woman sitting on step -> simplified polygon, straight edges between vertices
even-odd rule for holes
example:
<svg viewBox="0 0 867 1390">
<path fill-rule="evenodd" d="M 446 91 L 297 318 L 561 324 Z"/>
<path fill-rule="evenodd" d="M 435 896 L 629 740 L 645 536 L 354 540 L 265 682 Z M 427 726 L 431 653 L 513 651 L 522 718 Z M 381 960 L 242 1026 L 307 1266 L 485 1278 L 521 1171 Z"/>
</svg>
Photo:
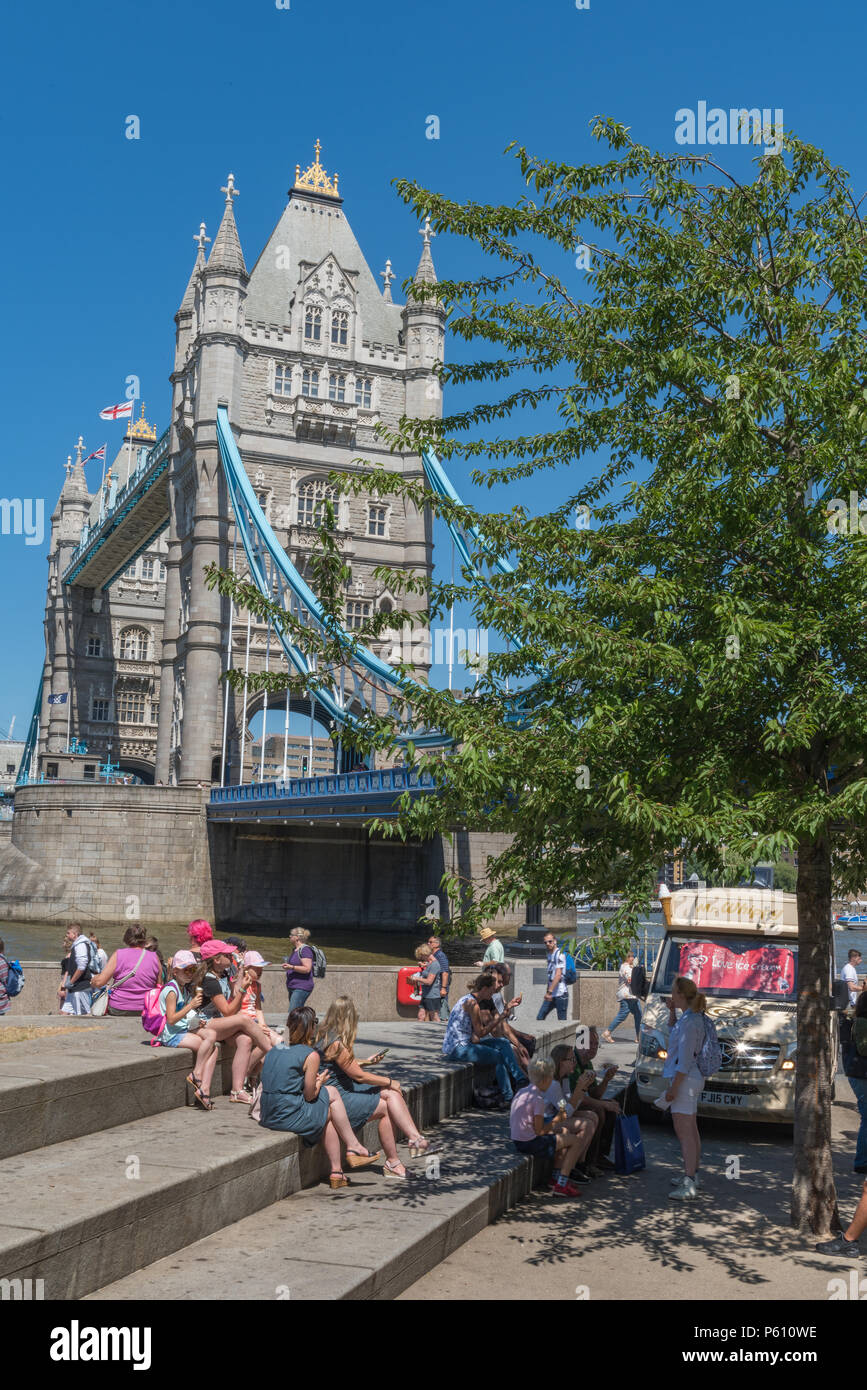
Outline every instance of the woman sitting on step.
<svg viewBox="0 0 867 1390">
<path fill-rule="evenodd" d="M 450 1012 L 442 1047 L 443 1056 L 448 1060 L 494 1067 L 497 1084 L 501 1094 L 503 1107 L 508 1108 L 511 1104 L 513 1093 L 527 1084 L 527 1078 L 517 1062 L 512 1044 L 506 1038 L 492 1036 L 500 1021 L 497 1012 L 489 1013 L 480 1008 L 491 1000 L 496 988 L 495 975 L 486 972 L 470 982 L 468 992 L 460 998 Z"/>
<path fill-rule="evenodd" d="M 349 1185 L 340 1162 L 340 1141 L 346 1145 L 346 1163 L 351 1170 L 370 1166 L 381 1161 L 382 1154 L 371 1155 L 358 1140 L 349 1121 L 340 1093 L 336 1087 L 328 1083 L 328 1072 L 320 1069 L 320 1054 L 312 1048 L 316 1025 L 316 1013 L 310 1006 L 304 1006 L 291 1011 L 287 1021 L 289 1044 L 277 1044 L 265 1057 L 262 1068 L 262 1086 L 260 1102 L 260 1124 L 270 1129 L 296 1133 L 310 1148 L 322 1140 L 331 1166 L 330 1185 L 333 1190 Z"/>
<path fill-rule="evenodd" d="M 407 1173 L 397 1154 L 394 1135 L 395 1127 L 407 1136 L 411 1157 L 435 1152 L 440 1146 L 435 1140 L 424 1138 L 412 1120 L 398 1081 L 365 1069 L 381 1060 L 382 1052 L 361 1061 L 356 1059 L 353 1052 L 358 1026 L 358 1015 L 353 1001 L 345 996 L 338 996 L 329 1008 L 316 1036 L 316 1046 L 330 1069 L 334 1084 L 340 1092 L 351 1124 L 357 1129 L 369 1120 L 378 1120 L 380 1139 L 387 1156 L 385 1171 L 388 1177 L 405 1178 Z"/>
<path fill-rule="evenodd" d="M 148 947 L 149 934 L 141 924 L 134 923 L 124 932 L 124 946 L 112 953 L 103 969 L 92 977 L 91 988 L 95 991 L 109 985 L 108 1014 L 113 1017 L 124 1016 L 141 1017 L 146 993 L 162 981 L 162 962 L 157 952 Z"/>
<path fill-rule="evenodd" d="M 234 949 L 222 940 L 208 939 L 201 946 L 202 965 L 198 970 L 204 972 L 198 982 L 205 998 L 199 1012 L 217 1041 L 237 1039 L 232 1065 L 232 1099 L 241 1093 L 247 1071 L 273 1046 L 270 1031 L 262 1028 L 256 1018 L 241 1011 L 244 994 L 253 980 L 243 968 L 239 970 L 233 984 L 229 982 L 230 960 Z M 196 1102 L 203 1109 L 213 1109 L 210 1092 L 218 1055 L 214 1048 L 187 1079 L 194 1086 Z"/>
</svg>

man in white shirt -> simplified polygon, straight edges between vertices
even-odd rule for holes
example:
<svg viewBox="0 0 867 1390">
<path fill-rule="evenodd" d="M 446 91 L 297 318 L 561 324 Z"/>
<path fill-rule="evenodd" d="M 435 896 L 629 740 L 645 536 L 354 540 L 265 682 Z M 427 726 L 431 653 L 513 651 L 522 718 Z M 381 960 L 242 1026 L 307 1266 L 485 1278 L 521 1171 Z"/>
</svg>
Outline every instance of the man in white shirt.
<svg viewBox="0 0 867 1390">
<path fill-rule="evenodd" d="M 860 951 L 853 947 L 848 953 L 848 963 L 842 968 L 841 975 L 842 979 L 847 982 L 849 993 L 849 1007 L 854 1007 L 858 999 L 858 995 L 865 986 L 859 983 L 858 970 L 862 957 Z"/>
<path fill-rule="evenodd" d="M 91 946 L 90 939 L 84 932 L 79 925 L 75 924 L 78 933 L 70 947 L 69 964 L 66 977 L 61 1012 L 82 1015 L 90 1014 L 92 998 L 91 981 L 92 977 L 91 964 Z"/>
<path fill-rule="evenodd" d="M 537 1015 L 537 1021 L 545 1020 L 552 1009 L 556 1009 L 558 1020 L 565 1021 L 567 1017 L 568 991 L 564 979 L 566 963 L 564 954 L 559 948 L 556 938 L 549 930 L 544 938 L 547 954 L 547 990 Z"/>
</svg>

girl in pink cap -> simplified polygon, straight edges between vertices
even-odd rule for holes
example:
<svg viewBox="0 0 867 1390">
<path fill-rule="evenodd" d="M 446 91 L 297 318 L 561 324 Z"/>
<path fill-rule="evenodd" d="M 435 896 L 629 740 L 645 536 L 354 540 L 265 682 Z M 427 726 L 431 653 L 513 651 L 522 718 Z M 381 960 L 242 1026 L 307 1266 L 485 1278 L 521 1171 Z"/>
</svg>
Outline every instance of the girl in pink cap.
<svg viewBox="0 0 867 1390">
<path fill-rule="evenodd" d="M 208 1032 L 218 1041 L 247 1038 L 253 1043 L 248 1053 L 245 1043 L 239 1056 L 237 1042 L 232 1067 L 232 1093 L 241 1092 L 247 1068 L 273 1047 L 270 1033 L 253 1017 L 241 1010 L 244 995 L 252 979 L 244 967 L 239 971 L 233 983 L 229 979 L 229 970 L 234 948 L 224 941 L 209 938 L 202 943 L 200 954 L 206 969 L 200 983 L 204 1001 L 198 1013 L 206 1020 Z M 214 1048 L 188 1078 L 194 1087 L 196 1102 L 202 1109 L 213 1109 L 210 1091 L 218 1055 Z"/>
</svg>

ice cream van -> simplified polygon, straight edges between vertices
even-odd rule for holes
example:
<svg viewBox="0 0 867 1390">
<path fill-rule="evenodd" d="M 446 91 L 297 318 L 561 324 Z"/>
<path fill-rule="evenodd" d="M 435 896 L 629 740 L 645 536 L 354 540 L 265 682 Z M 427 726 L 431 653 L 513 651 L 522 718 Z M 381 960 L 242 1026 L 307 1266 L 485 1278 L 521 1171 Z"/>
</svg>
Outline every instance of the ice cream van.
<svg viewBox="0 0 867 1390">
<path fill-rule="evenodd" d="M 707 998 L 707 1012 L 715 1024 L 723 1059 L 720 1069 L 706 1080 L 698 1108 L 699 1116 L 728 1117 L 743 1121 L 793 1123 L 796 1046 L 796 1013 L 798 950 L 796 895 L 762 889 L 715 889 L 660 892 L 666 936 L 658 952 L 644 1008 L 634 1075 L 637 1096 L 642 1112 L 670 1087 L 662 1073 L 668 1041 L 668 1000 L 676 976 L 689 976 Z"/>
</svg>

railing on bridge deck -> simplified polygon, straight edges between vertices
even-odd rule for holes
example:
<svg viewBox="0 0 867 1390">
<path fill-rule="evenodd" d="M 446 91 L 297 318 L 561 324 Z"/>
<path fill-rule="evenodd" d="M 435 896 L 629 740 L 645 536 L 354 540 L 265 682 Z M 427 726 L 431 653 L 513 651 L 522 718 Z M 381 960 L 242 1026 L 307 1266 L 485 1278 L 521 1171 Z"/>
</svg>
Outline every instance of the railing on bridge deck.
<svg viewBox="0 0 867 1390">
<path fill-rule="evenodd" d="M 340 774 L 329 774 L 212 788 L 209 807 L 215 811 L 229 808 L 287 812 L 302 811 L 315 805 L 336 814 L 388 814 L 399 796 L 408 791 L 417 795 L 436 792 L 433 774 L 404 768 L 387 768 L 376 770 L 361 770 Z"/>
</svg>

